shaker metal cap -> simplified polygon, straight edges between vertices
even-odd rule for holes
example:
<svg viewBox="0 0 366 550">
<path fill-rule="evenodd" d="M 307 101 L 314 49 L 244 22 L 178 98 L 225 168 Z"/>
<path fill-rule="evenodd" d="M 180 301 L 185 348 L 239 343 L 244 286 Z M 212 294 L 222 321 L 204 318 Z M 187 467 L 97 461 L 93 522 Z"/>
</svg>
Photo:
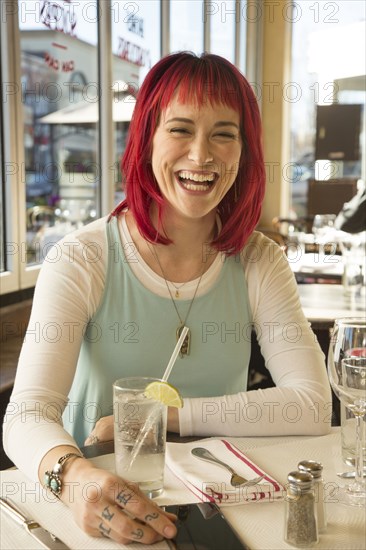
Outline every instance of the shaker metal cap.
<svg viewBox="0 0 366 550">
<path fill-rule="evenodd" d="M 322 464 L 318 462 L 311 460 L 304 460 L 300 462 L 299 461 L 298 467 L 299 471 L 303 472 L 307 472 L 311 473 L 314 478 L 318 478 L 321 477 L 323 468 Z"/>
<path fill-rule="evenodd" d="M 301 471 L 297 470 L 298 471 L 293 471 L 288 474 L 287 478 L 290 484 L 290 485 L 294 485 L 298 487 L 299 489 L 304 490 L 310 489 L 312 486 L 313 481 L 313 477 L 311 473 L 305 471 Z"/>
</svg>

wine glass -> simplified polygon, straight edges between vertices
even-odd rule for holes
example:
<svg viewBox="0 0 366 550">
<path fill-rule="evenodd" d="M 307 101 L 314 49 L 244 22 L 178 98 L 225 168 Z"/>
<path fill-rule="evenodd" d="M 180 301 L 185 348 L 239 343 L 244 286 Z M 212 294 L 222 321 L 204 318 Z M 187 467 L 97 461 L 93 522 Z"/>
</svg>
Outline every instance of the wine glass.
<svg viewBox="0 0 366 550">
<path fill-rule="evenodd" d="M 327 241 L 333 236 L 334 232 L 334 223 L 337 215 L 329 214 L 319 214 L 314 216 L 312 231 L 314 235 L 315 239 L 315 244 L 318 245 L 318 249 L 319 261 L 320 263 L 324 262 L 325 251 L 324 247 Z"/>
<path fill-rule="evenodd" d="M 328 232 L 334 228 L 334 223 L 337 215 L 331 214 L 318 214 L 314 216 L 312 230 L 314 234 L 319 240 Z"/>
<path fill-rule="evenodd" d="M 363 423 L 366 412 L 366 357 L 347 357 L 341 361 L 342 374 L 341 383 L 336 384 L 337 394 L 344 403 L 347 408 L 351 410 L 356 419 L 356 452 L 355 461 L 356 473 L 354 482 L 346 486 L 344 494 L 346 502 L 351 505 L 362 506 L 366 505 L 366 482 L 363 477 L 364 441 L 364 430 Z M 332 384 L 335 388 L 334 380 Z"/>
<path fill-rule="evenodd" d="M 338 388 L 342 385 L 342 359 L 354 357 L 366 357 L 366 318 L 362 317 L 354 317 L 352 318 L 344 318 L 335 320 L 328 355 L 328 374 L 333 389 L 336 395 L 340 397 Z M 349 431 L 350 426 L 353 426 L 355 419 L 352 413 L 345 406 L 344 401 L 341 400 L 342 432 L 342 450 L 343 460 L 350 465 L 354 465 L 355 461 L 355 455 L 353 431 Z M 351 417 L 347 420 L 346 413 Z"/>
</svg>

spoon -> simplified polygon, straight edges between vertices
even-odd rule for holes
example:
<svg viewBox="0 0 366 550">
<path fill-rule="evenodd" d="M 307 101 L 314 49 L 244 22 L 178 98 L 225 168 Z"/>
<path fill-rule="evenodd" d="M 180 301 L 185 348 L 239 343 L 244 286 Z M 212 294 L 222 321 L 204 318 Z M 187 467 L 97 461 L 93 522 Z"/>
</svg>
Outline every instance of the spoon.
<svg viewBox="0 0 366 550">
<path fill-rule="evenodd" d="M 225 468 L 232 474 L 231 481 L 231 485 L 235 487 L 240 486 L 245 486 L 254 485 L 258 483 L 265 477 L 264 475 L 248 480 L 238 474 L 227 464 L 223 462 L 217 458 L 210 452 L 204 448 L 198 447 L 191 450 L 192 455 L 203 460 L 217 464 Z"/>
</svg>

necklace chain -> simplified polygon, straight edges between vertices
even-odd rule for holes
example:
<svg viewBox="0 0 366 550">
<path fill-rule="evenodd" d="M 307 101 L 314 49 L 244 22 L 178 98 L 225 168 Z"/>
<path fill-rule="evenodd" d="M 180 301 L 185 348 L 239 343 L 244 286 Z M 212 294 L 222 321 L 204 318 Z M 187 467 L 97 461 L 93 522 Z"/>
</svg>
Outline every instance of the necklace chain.
<svg viewBox="0 0 366 550">
<path fill-rule="evenodd" d="M 174 294 L 176 299 L 180 298 L 180 294 L 179 292 L 181 288 L 187 284 L 187 281 L 184 282 L 179 284 L 178 285 L 173 282 L 169 280 L 169 282 L 165 276 L 165 273 L 158 257 L 156 251 L 152 250 L 150 246 L 149 247 L 149 248 L 151 252 L 157 261 L 158 263 L 167 287 L 172 300 L 174 301 L 173 298 L 169 285 L 173 286 L 175 290 Z M 200 277 L 199 277 L 201 280 L 203 273 L 204 272 L 202 272 Z M 200 283 L 200 279 L 199 281 L 198 285 Z M 180 314 L 177 311 L 178 315 Z"/>
<path fill-rule="evenodd" d="M 204 268 L 201 273 L 192 298 L 190 303 L 186 315 L 183 321 L 180 314 L 170 288 L 163 268 L 159 258 L 157 252 L 153 249 L 148 241 L 146 241 L 148 247 L 151 253 L 156 260 L 158 264 L 162 274 L 170 297 L 179 320 L 180 324 L 176 332 L 176 339 L 178 340 L 180 336 L 182 330 L 186 324 L 189 315 L 198 290 L 200 284 L 204 273 Z M 189 354 L 191 337 L 191 333 L 190 328 L 182 345 L 180 355 L 182 357 Z M 183 283 L 180 287 L 175 287 L 177 292 L 179 291 L 177 290 L 187 283 Z M 178 295 L 179 298 L 179 292 Z"/>
</svg>

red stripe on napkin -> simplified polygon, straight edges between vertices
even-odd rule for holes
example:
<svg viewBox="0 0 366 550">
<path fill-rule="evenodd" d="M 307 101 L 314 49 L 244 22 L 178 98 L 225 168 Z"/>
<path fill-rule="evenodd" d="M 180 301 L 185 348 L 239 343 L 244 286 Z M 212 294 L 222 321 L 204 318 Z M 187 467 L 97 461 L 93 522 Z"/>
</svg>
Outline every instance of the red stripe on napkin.
<svg viewBox="0 0 366 550">
<path fill-rule="evenodd" d="M 221 440 L 228 450 L 233 453 L 236 457 L 242 461 L 254 471 L 258 475 L 265 475 L 264 479 L 270 482 L 274 486 L 275 491 L 279 491 L 280 487 L 276 481 L 272 479 L 261 470 L 254 464 L 244 455 L 243 455 L 239 449 L 231 444 L 225 440 Z"/>
</svg>

